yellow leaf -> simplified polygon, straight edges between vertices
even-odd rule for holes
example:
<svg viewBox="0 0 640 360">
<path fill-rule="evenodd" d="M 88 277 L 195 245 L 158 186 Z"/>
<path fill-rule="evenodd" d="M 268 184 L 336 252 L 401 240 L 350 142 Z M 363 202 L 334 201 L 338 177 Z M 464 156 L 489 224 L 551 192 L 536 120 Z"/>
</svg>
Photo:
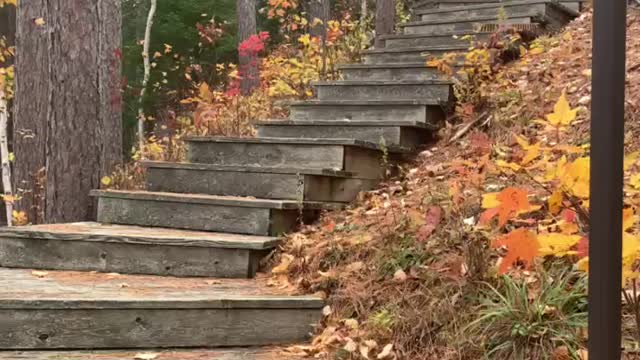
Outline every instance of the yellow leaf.
<svg viewBox="0 0 640 360">
<path fill-rule="evenodd" d="M 635 174 L 631 176 L 629 182 L 632 187 L 637 190 L 640 190 L 640 172 L 639 174 Z"/>
<path fill-rule="evenodd" d="M 557 190 L 556 189 L 548 200 L 549 208 L 552 214 L 558 214 L 562 208 L 563 196 L 563 195 L 562 191 Z"/>
<path fill-rule="evenodd" d="M 576 118 L 578 109 L 571 109 L 569 102 L 567 100 L 565 93 L 563 92 L 561 96 L 557 102 L 554 107 L 554 113 L 547 115 L 547 119 L 551 125 L 558 127 L 562 127 L 570 125 Z"/>
<path fill-rule="evenodd" d="M 536 47 L 531 49 L 530 49 L 529 53 L 533 55 L 536 55 L 541 54 L 545 51 L 544 48 L 540 47 Z"/>
<path fill-rule="evenodd" d="M 560 178 L 566 189 L 574 195 L 581 198 L 589 198 L 590 174 L 590 158 L 588 157 L 577 158 L 572 164 L 567 165 L 565 173 Z"/>
<path fill-rule="evenodd" d="M 588 272 L 589 268 L 589 259 L 590 258 L 586 257 L 581 259 L 576 263 L 576 268 L 581 271 L 586 272 Z"/>
<path fill-rule="evenodd" d="M 36 19 L 35 18 L 34 22 L 36 25 L 41 26 L 45 25 L 45 20 L 41 17 Z"/>
<path fill-rule="evenodd" d="M 624 161 L 624 170 L 627 171 L 634 165 L 635 165 L 640 157 L 640 151 L 638 152 L 634 152 L 630 154 L 625 156 Z"/>
<path fill-rule="evenodd" d="M 521 165 L 526 165 L 537 158 L 540 154 L 541 148 L 541 143 L 533 144 L 534 145 L 529 144 L 527 140 L 519 136 L 515 136 L 518 143 L 526 152 L 526 153 L 522 160 Z"/>
<path fill-rule="evenodd" d="M 559 257 L 576 254 L 576 252 L 571 250 L 580 240 L 582 237 L 578 235 L 570 235 L 558 233 L 549 233 L 547 234 L 539 234 L 538 237 L 539 248 L 538 253 L 539 256 L 546 256 L 551 255 Z"/>
<path fill-rule="evenodd" d="M 485 209 L 491 209 L 500 206 L 500 202 L 497 197 L 499 193 L 488 193 L 482 195 L 482 208 Z"/>
<path fill-rule="evenodd" d="M 101 179 L 101 183 L 105 186 L 110 186 L 112 184 L 112 180 L 111 177 L 107 176 L 105 176 Z"/>
<path fill-rule="evenodd" d="M 507 162 L 503 160 L 496 160 L 495 163 L 497 166 L 510 169 L 514 171 L 519 171 L 521 168 L 521 166 L 515 163 L 509 162 Z"/>
<path fill-rule="evenodd" d="M 630 229 L 634 226 L 635 222 L 635 217 L 633 208 L 627 208 L 623 210 L 623 231 L 626 231 Z"/>
</svg>

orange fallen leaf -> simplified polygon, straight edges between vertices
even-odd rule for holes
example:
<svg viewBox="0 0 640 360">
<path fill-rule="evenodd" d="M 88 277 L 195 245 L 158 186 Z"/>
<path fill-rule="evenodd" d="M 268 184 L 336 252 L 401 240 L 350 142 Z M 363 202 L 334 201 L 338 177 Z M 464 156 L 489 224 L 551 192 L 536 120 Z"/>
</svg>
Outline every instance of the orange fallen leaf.
<svg viewBox="0 0 640 360">
<path fill-rule="evenodd" d="M 533 263 L 533 259 L 538 255 L 539 244 L 536 235 L 530 231 L 524 228 L 520 228 L 500 237 L 494 241 L 493 246 L 495 248 L 505 247 L 507 250 L 506 256 L 502 259 L 499 269 L 500 274 L 505 274 L 512 265 L 517 262 L 524 262 L 528 268 Z"/>
</svg>

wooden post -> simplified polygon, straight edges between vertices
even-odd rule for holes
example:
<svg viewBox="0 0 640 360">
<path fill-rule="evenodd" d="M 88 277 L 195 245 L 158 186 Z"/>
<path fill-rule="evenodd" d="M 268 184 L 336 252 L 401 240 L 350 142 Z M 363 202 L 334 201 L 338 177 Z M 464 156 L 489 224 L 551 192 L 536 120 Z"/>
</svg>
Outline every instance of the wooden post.
<svg viewBox="0 0 640 360">
<path fill-rule="evenodd" d="M 619 360 L 621 356 L 621 322 L 622 230 L 623 190 L 624 126 L 626 58 L 626 0 L 594 0 L 593 34 L 593 59 L 591 137 L 590 249 L 589 296 L 589 360 Z"/>
<path fill-rule="evenodd" d="M 376 5 L 376 10 L 375 33 L 376 38 L 375 41 L 375 48 L 380 48 L 384 47 L 384 41 L 379 36 L 393 34 L 395 27 L 395 0 L 377 0 Z"/>
</svg>

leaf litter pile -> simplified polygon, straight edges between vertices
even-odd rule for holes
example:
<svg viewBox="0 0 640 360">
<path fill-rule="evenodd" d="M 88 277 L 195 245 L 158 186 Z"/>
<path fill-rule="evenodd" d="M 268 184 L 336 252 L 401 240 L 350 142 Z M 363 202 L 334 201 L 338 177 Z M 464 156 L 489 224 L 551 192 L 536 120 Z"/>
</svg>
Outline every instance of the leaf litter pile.
<svg viewBox="0 0 640 360">
<path fill-rule="evenodd" d="M 323 320 L 311 345 L 293 347 L 288 350 L 320 359 L 586 359 L 586 274 L 588 262 L 589 152 L 589 108 L 591 100 L 591 12 L 586 12 L 559 34 L 543 37 L 523 48 L 520 60 L 493 69 L 493 77 L 475 89 L 484 99 L 483 104 L 458 104 L 465 112 L 462 123 L 447 125 L 440 135 L 441 140 L 422 151 L 412 163 L 400 169 L 400 175 L 387 181 L 379 190 L 364 193 L 349 209 L 326 214 L 321 221 L 289 236 L 273 270 L 272 286 L 293 287 L 301 293 L 318 294 L 328 299 Z M 630 360 L 640 337 L 633 314 L 634 294 L 640 255 L 640 232 L 636 223 L 636 209 L 640 204 L 640 153 L 638 108 L 640 99 L 640 11 L 631 10 L 628 19 L 628 61 L 624 231 L 624 280 L 629 290 L 625 292 L 625 346 Z M 460 129 L 469 129 L 460 137 Z"/>
</svg>

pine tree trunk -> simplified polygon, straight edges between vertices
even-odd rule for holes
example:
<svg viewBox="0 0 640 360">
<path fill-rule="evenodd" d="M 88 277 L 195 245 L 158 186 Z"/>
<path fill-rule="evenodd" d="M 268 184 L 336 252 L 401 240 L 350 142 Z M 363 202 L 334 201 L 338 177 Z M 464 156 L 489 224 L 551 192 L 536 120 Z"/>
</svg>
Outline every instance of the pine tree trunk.
<svg viewBox="0 0 640 360">
<path fill-rule="evenodd" d="M 376 35 L 375 46 L 376 48 L 380 48 L 384 47 L 384 41 L 380 39 L 380 36 L 385 35 L 391 34 L 394 32 L 395 24 L 395 0 L 377 0 L 376 5 L 376 18 L 375 31 Z"/>
<path fill-rule="evenodd" d="M 238 45 L 248 38 L 257 33 L 256 8 L 256 0 L 237 0 L 238 34 Z M 239 55 L 239 60 L 241 80 L 240 86 L 242 94 L 246 95 L 251 93 L 255 88 L 259 86 L 259 71 L 257 58 Z"/>
<path fill-rule="evenodd" d="M 310 26 L 309 32 L 311 36 L 316 37 L 326 37 L 326 26 L 325 22 L 330 20 L 330 4 L 329 0 L 309 0 L 308 5 L 308 19 Z M 320 20 L 321 22 L 316 21 Z"/>
<path fill-rule="evenodd" d="M 80 1 L 71 6 L 65 2 L 54 2 L 43 0 L 19 1 L 17 17 L 17 36 L 15 118 L 13 132 L 15 160 L 15 186 L 24 191 L 22 200 L 16 205 L 26 212 L 31 222 L 60 222 L 90 220 L 95 216 L 95 203 L 88 195 L 90 190 L 99 187 L 101 177 L 109 174 L 122 160 L 121 100 L 120 94 L 121 20 L 119 0 Z"/>
</svg>

